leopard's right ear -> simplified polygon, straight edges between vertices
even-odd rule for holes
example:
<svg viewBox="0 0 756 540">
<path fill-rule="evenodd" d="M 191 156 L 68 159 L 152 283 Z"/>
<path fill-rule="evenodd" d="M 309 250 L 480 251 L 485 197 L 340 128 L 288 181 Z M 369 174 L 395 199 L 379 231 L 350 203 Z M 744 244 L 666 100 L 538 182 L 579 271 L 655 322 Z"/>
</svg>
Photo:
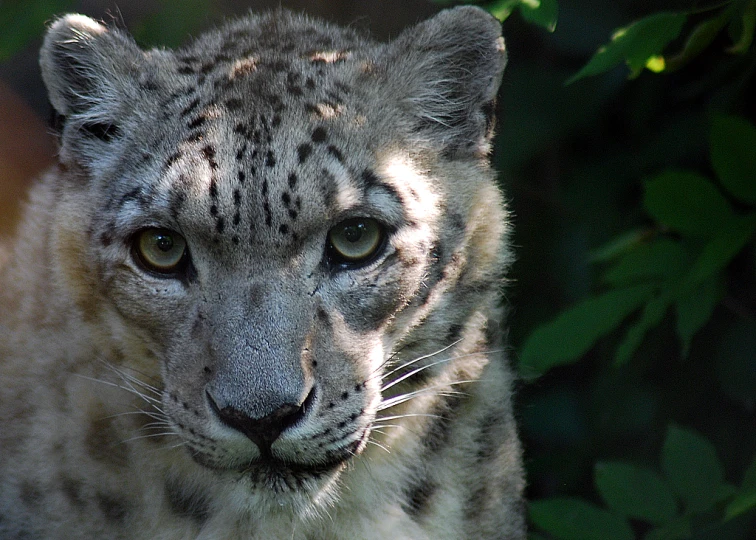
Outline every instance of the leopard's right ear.
<svg viewBox="0 0 756 540">
<path fill-rule="evenodd" d="M 138 98 L 136 86 L 136 73 L 143 57 L 142 52 L 128 35 L 118 30 L 110 29 L 88 17 L 82 15 L 70 14 L 56 20 L 50 27 L 45 37 L 40 56 L 42 76 L 47 88 L 50 101 L 58 115 L 62 116 L 66 123 L 72 123 L 77 132 L 107 140 L 116 130 L 120 114 L 130 103 L 134 104 Z"/>
</svg>

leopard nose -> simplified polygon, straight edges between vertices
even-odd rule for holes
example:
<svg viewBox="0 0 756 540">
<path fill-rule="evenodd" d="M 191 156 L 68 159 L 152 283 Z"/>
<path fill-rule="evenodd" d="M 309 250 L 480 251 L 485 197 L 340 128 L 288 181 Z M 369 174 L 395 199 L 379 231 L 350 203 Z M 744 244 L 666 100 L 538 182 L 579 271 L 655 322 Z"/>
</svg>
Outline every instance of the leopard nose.
<svg viewBox="0 0 756 540">
<path fill-rule="evenodd" d="M 246 413 L 231 406 L 219 406 L 218 402 L 213 397 L 210 392 L 206 390 L 206 394 L 211 408 L 223 423 L 247 436 L 259 449 L 264 456 L 270 456 L 271 446 L 276 439 L 286 430 L 294 426 L 303 420 L 312 407 L 315 397 L 315 389 L 312 388 L 305 399 L 300 403 L 285 403 L 266 416 L 259 418 L 255 418 Z"/>
</svg>

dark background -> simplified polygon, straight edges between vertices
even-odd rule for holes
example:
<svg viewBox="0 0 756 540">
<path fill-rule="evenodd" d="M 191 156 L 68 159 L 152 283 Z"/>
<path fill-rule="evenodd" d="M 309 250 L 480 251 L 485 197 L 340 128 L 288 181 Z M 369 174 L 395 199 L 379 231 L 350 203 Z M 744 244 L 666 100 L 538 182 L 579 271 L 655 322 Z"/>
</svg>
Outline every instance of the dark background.
<svg viewBox="0 0 756 540">
<path fill-rule="evenodd" d="M 553 318 L 561 310 L 600 289 L 597 266 L 589 261 L 590 251 L 630 228 L 650 225 L 641 207 L 642 179 L 667 167 L 686 168 L 712 175 L 708 159 L 708 134 L 712 111 L 740 114 L 753 122 L 756 110 L 756 59 L 753 53 L 738 57 L 723 53 L 728 39 L 724 35 L 688 67 L 674 74 L 644 73 L 630 82 L 624 67 L 565 86 L 566 82 L 609 37 L 614 29 L 659 10 L 689 8 L 693 2 L 621 0 L 614 1 L 562 0 L 555 33 L 527 23 L 516 13 L 503 23 L 510 58 L 499 98 L 499 123 L 494 162 L 514 214 L 517 259 L 505 297 L 510 305 L 510 358 L 516 367 L 519 348 L 533 329 Z M 756 253 L 752 242 L 727 269 L 727 291 L 710 320 L 693 340 L 690 356 L 683 358 L 671 315 L 650 332 L 629 364 L 617 368 L 611 360 L 618 340 L 616 333 L 600 341 L 584 358 L 572 366 L 555 368 L 535 381 L 518 383 L 517 405 L 529 473 L 529 499 L 571 494 L 598 502 L 592 478 L 595 461 L 620 459 L 659 470 L 659 452 L 670 423 L 696 430 L 714 443 L 728 480 L 737 485 L 756 450 L 756 293 L 754 263 Z M 251 1 L 216 0 L 170 1 L 121 0 L 117 2 L 69 1 L 70 9 L 128 28 L 142 45 L 176 45 L 226 16 L 282 6 L 360 28 L 388 40 L 407 26 L 432 14 L 441 7 L 428 1 L 385 0 Z M 22 192 L 35 175 L 49 163 L 54 150 L 44 125 L 49 110 L 36 61 L 39 37 L 0 64 L 0 235 L 12 229 Z M 4 1 L 0 6 L 0 21 L 10 8 Z"/>
</svg>

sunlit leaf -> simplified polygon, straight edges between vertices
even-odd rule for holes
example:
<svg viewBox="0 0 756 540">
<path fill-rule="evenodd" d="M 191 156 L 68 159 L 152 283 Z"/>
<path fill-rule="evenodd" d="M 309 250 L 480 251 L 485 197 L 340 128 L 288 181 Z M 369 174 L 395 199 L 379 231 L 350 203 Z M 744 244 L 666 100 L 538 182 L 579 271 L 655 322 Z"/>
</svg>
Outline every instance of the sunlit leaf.
<svg viewBox="0 0 756 540">
<path fill-rule="evenodd" d="M 703 237 L 714 237 L 722 229 L 730 226 L 734 219 L 733 211 L 725 198 L 707 178 L 692 172 L 669 170 L 645 181 L 644 206 L 647 212 L 658 222 L 680 233 Z"/>
<path fill-rule="evenodd" d="M 488 11 L 495 17 L 501 21 L 505 21 L 511 14 L 521 3 L 522 0 L 496 0 L 485 6 Z"/>
<path fill-rule="evenodd" d="M 756 206 L 756 127 L 742 118 L 733 116 L 715 115 L 712 122 L 711 139 L 711 157 L 713 166 L 721 183 L 728 192 L 741 201 Z"/>
<path fill-rule="evenodd" d="M 665 70 L 666 64 L 664 56 L 659 55 L 655 55 L 650 57 L 647 61 L 645 65 L 646 68 L 655 73 L 659 73 Z"/>
<path fill-rule="evenodd" d="M 657 525 L 665 524 L 673 519 L 677 513 L 677 506 L 671 490 L 665 481 L 656 473 L 648 469 L 626 463 L 614 462 L 596 463 L 594 475 L 597 490 L 609 508 L 618 514 L 626 517 L 635 518 Z"/>
<path fill-rule="evenodd" d="M 601 295 L 589 298 L 563 312 L 553 321 L 537 328 L 526 340 L 522 349 L 520 363 L 520 371 L 525 378 L 535 378 L 554 366 L 573 362 L 588 351 L 597 340 L 619 326 L 623 319 L 642 305 L 649 299 L 655 290 L 652 285 L 644 284 L 626 288 L 612 290 Z"/>
<path fill-rule="evenodd" d="M 594 505 L 582 500 L 574 498 L 555 498 L 530 502 L 529 513 L 532 522 L 540 528 L 561 540 L 633 540 L 635 537 L 626 520 Z"/>
<path fill-rule="evenodd" d="M 652 242 L 641 244 L 624 254 L 616 263 L 606 270 L 602 277 L 603 281 L 616 287 L 644 281 L 651 279 L 663 279 L 668 280 L 680 276 L 690 266 L 691 256 L 680 243 L 667 238 L 659 238 Z"/>
<path fill-rule="evenodd" d="M 685 503 L 689 511 L 698 512 L 707 510 L 724 497 L 729 490 L 724 481 L 724 467 L 717 456 L 714 445 L 695 431 L 674 426 L 669 427 L 662 451 L 662 469 L 677 494 Z"/>
<path fill-rule="evenodd" d="M 524 19 L 545 28 L 552 33 L 556 27 L 558 15 L 558 5 L 557 0 L 520 0 L 520 11 Z"/>
<path fill-rule="evenodd" d="M 675 304 L 677 319 L 677 332 L 683 346 L 683 357 L 688 355 L 692 338 L 710 319 L 714 309 L 721 299 L 724 292 L 720 280 L 712 276 L 691 292 L 677 299 Z"/>
<path fill-rule="evenodd" d="M 625 61 L 633 73 L 637 73 L 644 68 L 650 58 L 662 54 L 664 47 L 679 35 L 687 18 L 687 14 L 672 12 L 662 12 L 641 19 L 624 28 L 617 30 L 608 44 L 600 48 L 587 64 L 580 71 L 567 81 L 568 84 L 585 77 L 605 72 Z"/>
</svg>

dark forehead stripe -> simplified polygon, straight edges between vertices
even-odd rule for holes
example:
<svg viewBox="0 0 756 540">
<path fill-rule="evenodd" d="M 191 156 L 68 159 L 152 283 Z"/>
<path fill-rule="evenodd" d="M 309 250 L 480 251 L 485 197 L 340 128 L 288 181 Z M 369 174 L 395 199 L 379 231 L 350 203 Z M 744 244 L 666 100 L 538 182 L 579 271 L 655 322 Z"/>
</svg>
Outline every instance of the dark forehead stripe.
<svg viewBox="0 0 756 540">
<path fill-rule="evenodd" d="M 382 190 L 391 196 L 395 201 L 398 206 L 403 207 L 403 199 L 394 187 L 382 181 L 379 177 L 373 170 L 366 168 L 359 175 L 359 179 L 362 184 L 362 189 L 365 194 L 371 190 Z"/>
</svg>

